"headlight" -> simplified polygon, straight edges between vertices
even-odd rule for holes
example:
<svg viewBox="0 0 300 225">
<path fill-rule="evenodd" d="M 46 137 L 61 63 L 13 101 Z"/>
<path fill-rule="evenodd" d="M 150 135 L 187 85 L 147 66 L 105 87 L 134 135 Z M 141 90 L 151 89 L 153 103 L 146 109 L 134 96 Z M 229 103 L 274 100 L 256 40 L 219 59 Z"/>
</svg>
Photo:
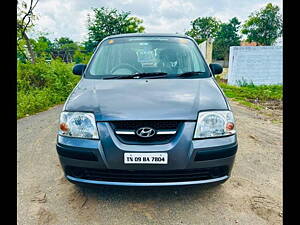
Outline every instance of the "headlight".
<svg viewBox="0 0 300 225">
<path fill-rule="evenodd" d="M 78 112 L 62 112 L 60 116 L 60 119 L 59 134 L 65 136 L 83 138 L 95 139 L 99 139 L 98 133 L 95 121 L 95 118 L 93 113 Z"/>
<path fill-rule="evenodd" d="M 210 111 L 206 112 L 201 112 L 198 114 L 198 118 L 195 131 L 194 136 L 195 139 L 202 138 L 214 137 L 227 136 L 235 133 L 236 132 L 234 126 L 234 119 L 233 115 L 231 111 Z"/>
</svg>

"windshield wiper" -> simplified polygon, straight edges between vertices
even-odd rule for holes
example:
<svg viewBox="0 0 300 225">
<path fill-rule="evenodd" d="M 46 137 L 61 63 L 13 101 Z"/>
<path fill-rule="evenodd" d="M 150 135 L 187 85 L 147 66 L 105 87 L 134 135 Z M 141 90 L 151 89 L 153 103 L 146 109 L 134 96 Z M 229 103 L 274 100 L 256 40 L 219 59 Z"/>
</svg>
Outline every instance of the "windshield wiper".
<svg viewBox="0 0 300 225">
<path fill-rule="evenodd" d="M 164 72 L 154 72 L 150 73 L 138 73 L 130 75 L 122 75 L 107 77 L 102 78 L 104 79 L 139 79 L 145 77 L 163 77 L 168 74 Z"/>
<path fill-rule="evenodd" d="M 189 71 L 191 72 L 186 72 L 179 74 L 175 75 L 178 77 L 187 77 L 192 76 L 196 74 L 200 74 L 205 72 L 197 71 Z"/>
</svg>

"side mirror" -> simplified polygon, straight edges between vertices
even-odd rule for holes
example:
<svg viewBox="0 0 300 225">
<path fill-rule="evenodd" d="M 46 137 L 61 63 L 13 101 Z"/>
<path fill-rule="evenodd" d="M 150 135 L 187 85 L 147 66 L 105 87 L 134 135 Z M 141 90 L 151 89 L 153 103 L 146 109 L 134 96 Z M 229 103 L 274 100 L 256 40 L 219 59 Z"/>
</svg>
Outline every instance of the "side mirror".
<svg viewBox="0 0 300 225">
<path fill-rule="evenodd" d="M 76 64 L 73 68 L 73 74 L 78 75 L 82 75 L 84 71 L 85 70 L 87 65 L 85 64 Z"/>
<path fill-rule="evenodd" d="M 221 74 L 223 71 L 223 67 L 219 64 L 209 64 L 209 66 L 211 70 L 214 75 L 217 74 Z"/>
</svg>

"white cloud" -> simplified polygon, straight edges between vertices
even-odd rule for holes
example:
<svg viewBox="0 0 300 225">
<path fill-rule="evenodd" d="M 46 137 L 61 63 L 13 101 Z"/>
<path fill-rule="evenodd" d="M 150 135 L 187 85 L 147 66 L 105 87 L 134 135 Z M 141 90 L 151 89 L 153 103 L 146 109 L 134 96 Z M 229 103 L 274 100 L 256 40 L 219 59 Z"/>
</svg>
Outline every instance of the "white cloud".
<svg viewBox="0 0 300 225">
<path fill-rule="evenodd" d="M 35 30 L 46 32 L 50 33 L 48 38 L 52 39 L 66 36 L 76 41 L 82 41 L 86 39 L 87 35 L 87 14 L 92 12 L 92 8 L 108 7 L 126 11 L 130 11 L 132 16 L 136 16 L 143 19 L 146 33 L 154 32 L 159 33 L 183 33 L 190 28 L 190 21 L 198 17 L 209 16 L 214 16 L 224 22 L 235 16 L 241 21 L 246 20 L 250 13 L 263 7 L 270 2 L 279 6 L 282 13 L 282 0 L 257 0 L 247 1 L 225 0 L 218 0 L 214 1 L 208 0 L 144 0 L 112 0 L 108 1 L 102 0 L 40 0 L 35 10 L 39 17 Z"/>
</svg>

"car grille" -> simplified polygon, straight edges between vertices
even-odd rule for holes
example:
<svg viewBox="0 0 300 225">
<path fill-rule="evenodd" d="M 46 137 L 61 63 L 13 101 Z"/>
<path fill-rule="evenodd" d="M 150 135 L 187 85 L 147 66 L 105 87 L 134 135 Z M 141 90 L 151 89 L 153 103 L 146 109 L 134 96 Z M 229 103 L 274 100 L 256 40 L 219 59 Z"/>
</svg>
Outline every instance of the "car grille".
<svg viewBox="0 0 300 225">
<path fill-rule="evenodd" d="M 78 178 L 82 179 L 103 181 L 120 182 L 178 182 L 191 181 L 211 179 L 221 177 L 227 175 L 229 171 L 227 166 L 216 167 L 196 169 L 183 170 L 157 171 L 151 171 L 143 170 L 145 171 L 113 170 L 105 170 L 86 168 L 67 166 L 65 169 L 67 175 Z"/>
<path fill-rule="evenodd" d="M 181 121 L 114 121 L 109 123 L 115 132 L 115 134 L 120 141 L 127 144 L 164 144 L 170 142 L 176 135 L 176 134 L 180 127 L 183 122 Z M 139 137 L 136 133 L 137 129 L 141 128 L 144 127 L 148 127 L 152 128 L 157 132 L 154 136 L 145 138 L 143 137 Z M 116 131 L 129 131 L 133 134 L 117 134 Z M 169 131 L 174 132 L 174 134 L 160 134 L 158 131 L 164 132 Z"/>
</svg>

